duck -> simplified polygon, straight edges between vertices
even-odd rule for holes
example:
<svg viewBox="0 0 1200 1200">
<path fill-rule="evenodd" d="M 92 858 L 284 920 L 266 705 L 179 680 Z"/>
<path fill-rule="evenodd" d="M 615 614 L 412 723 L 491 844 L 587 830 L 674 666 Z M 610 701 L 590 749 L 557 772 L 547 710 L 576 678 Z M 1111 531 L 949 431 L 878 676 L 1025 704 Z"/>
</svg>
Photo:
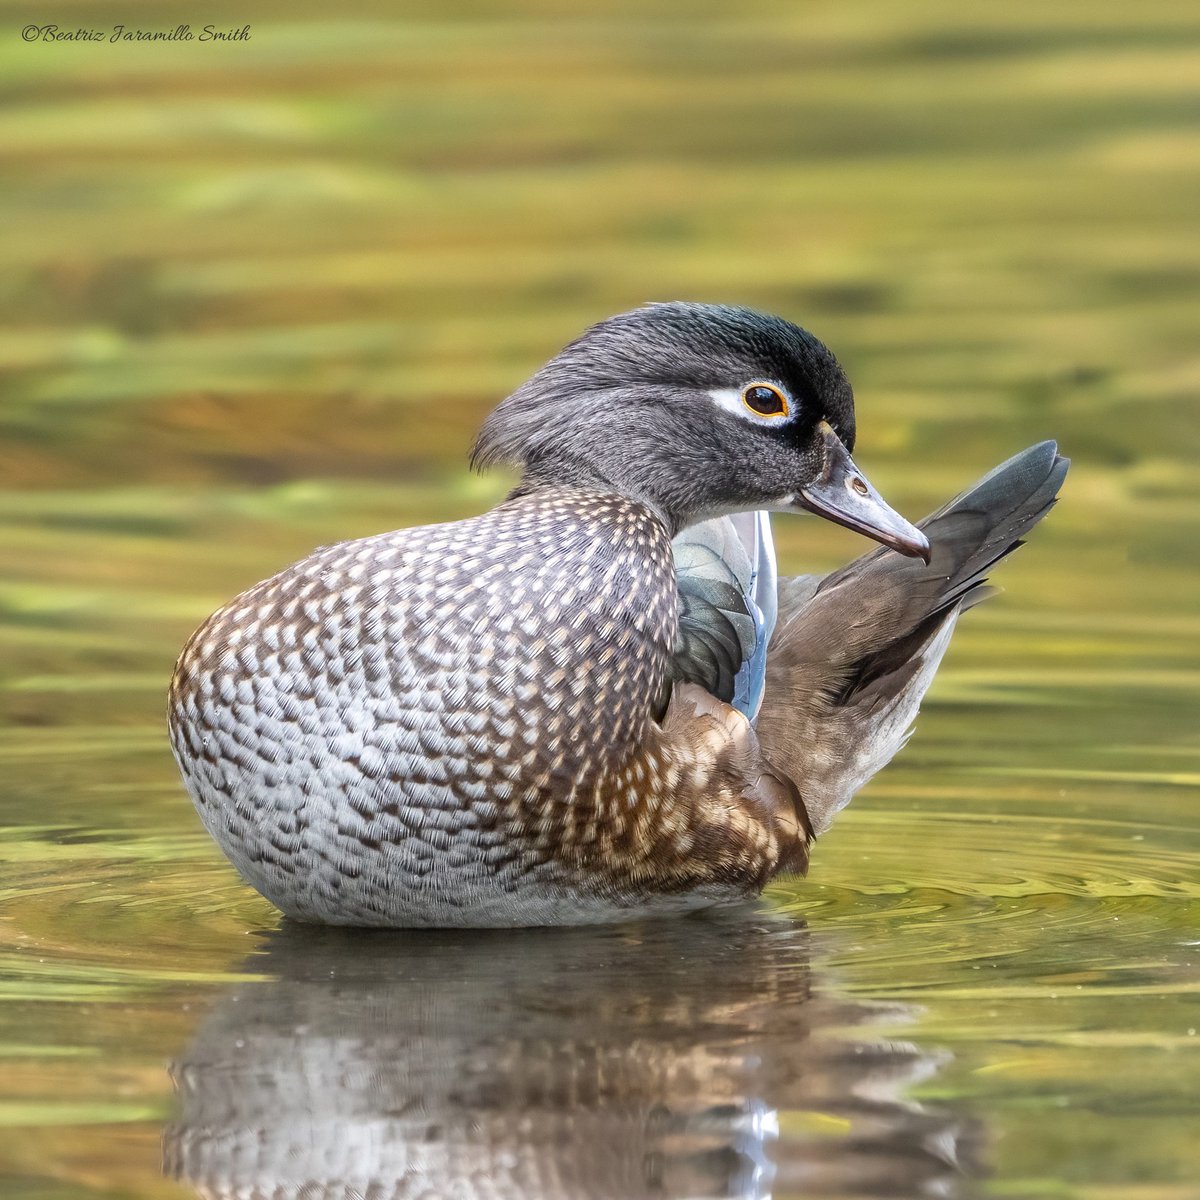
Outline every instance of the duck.
<svg viewBox="0 0 1200 1200">
<path fill-rule="evenodd" d="M 960 615 L 991 594 L 984 577 L 1054 505 L 1069 463 L 1048 440 L 1019 453 L 917 525 L 890 508 L 851 457 L 857 443 L 853 389 L 833 353 L 811 333 L 784 318 L 741 307 L 680 301 L 649 304 L 593 324 L 488 414 L 470 456 L 474 468 L 510 467 L 520 481 L 494 509 L 462 520 L 391 531 L 323 547 L 244 592 L 204 621 L 184 646 L 173 673 L 167 709 L 172 750 L 201 822 L 242 877 L 288 917 L 306 923 L 403 928 L 591 925 L 670 915 L 751 901 L 777 876 L 806 872 L 812 844 L 856 792 L 903 747 Z M 874 539 L 877 548 L 827 575 L 778 576 L 770 520 L 774 513 L 812 513 Z"/>
</svg>

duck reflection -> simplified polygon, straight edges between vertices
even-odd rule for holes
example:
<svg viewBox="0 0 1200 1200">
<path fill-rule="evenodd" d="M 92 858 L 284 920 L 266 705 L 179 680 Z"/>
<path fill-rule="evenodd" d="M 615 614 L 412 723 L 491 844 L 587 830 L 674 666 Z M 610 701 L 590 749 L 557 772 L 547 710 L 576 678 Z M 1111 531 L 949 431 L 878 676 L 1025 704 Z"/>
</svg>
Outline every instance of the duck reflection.
<svg viewBox="0 0 1200 1200">
<path fill-rule="evenodd" d="M 372 933 L 291 926 L 267 936 L 265 953 L 248 961 L 246 971 L 271 978 L 231 987 L 172 1070 L 182 1114 L 165 1134 L 165 1169 L 206 1197 L 463 1197 L 516 1198 L 765 1197 L 773 1194 L 952 1195 L 962 1177 L 963 1121 L 903 1099 L 904 1088 L 937 1070 L 938 1059 L 908 1043 L 870 1040 L 846 1031 L 867 1021 L 903 1019 L 904 1010 L 883 1010 L 828 994 L 813 976 L 807 933 L 793 923 L 743 914 L 613 929 L 497 932 Z"/>
</svg>

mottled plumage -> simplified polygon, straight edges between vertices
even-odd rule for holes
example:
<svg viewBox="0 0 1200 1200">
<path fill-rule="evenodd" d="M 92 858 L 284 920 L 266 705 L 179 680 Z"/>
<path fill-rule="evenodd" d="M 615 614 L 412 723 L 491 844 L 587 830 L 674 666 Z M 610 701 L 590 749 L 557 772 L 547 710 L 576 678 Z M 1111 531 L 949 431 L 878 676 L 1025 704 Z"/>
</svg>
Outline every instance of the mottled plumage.
<svg viewBox="0 0 1200 1200">
<path fill-rule="evenodd" d="M 790 844 L 803 862 L 802 818 L 794 790 L 760 764 L 746 723 L 696 689 L 680 689 L 662 725 L 678 596 L 668 537 L 647 511 L 617 496 L 563 489 L 519 497 L 476 519 L 370 538 L 322 550 L 245 594 L 198 631 L 180 660 L 174 687 L 176 748 L 204 820 L 247 880 L 294 915 L 312 920 L 412 924 L 517 924 L 574 922 L 609 914 L 615 892 L 625 907 L 691 907 L 760 888 Z M 744 798 L 743 773 L 763 774 Z"/>
<path fill-rule="evenodd" d="M 901 744 L 960 607 L 971 600 L 978 576 L 1048 507 L 1062 473 L 1052 449 L 1036 451 L 1038 467 L 996 478 L 983 505 L 952 507 L 932 521 L 934 568 L 882 549 L 821 585 L 782 584 L 779 629 L 767 652 L 776 601 L 767 519 L 724 515 L 768 508 L 812 508 L 911 554 L 929 554 L 926 539 L 883 504 L 848 457 L 854 430 L 849 386 L 829 351 L 794 325 L 741 310 L 662 304 L 601 323 L 554 360 L 488 418 L 475 458 L 519 464 L 523 483 L 495 510 L 461 522 L 404 530 L 321 549 L 240 596 L 202 625 L 182 652 L 171 688 L 170 717 L 174 752 L 205 825 L 245 878 L 291 916 L 333 924 L 494 926 L 587 923 L 693 908 L 755 895 L 775 872 L 805 868 L 812 832 Z M 871 686 L 884 697 L 870 707 L 849 703 Z M 765 688 L 759 739 L 752 724 Z"/>
</svg>

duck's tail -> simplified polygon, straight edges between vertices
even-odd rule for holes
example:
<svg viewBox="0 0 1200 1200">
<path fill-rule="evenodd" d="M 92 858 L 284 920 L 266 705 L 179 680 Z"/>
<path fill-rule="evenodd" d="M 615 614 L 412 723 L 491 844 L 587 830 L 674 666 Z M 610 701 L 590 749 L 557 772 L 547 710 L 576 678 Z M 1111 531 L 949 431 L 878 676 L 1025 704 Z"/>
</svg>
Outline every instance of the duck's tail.
<svg viewBox="0 0 1200 1200">
<path fill-rule="evenodd" d="M 821 579 L 809 577 L 780 581 L 778 619 L 767 663 L 766 694 L 758 724 L 758 737 L 771 763 L 798 783 L 815 834 L 823 833 L 841 807 L 905 744 L 924 694 L 945 651 L 959 613 L 992 594 L 983 577 L 992 566 L 1022 544 L 1022 536 L 1052 508 L 1069 463 L 1049 440 L 1026 450 L 994 469 L 973 487 L 919 523 L 933 546 L 930 564 L 879 548 Z"/>
</svg>

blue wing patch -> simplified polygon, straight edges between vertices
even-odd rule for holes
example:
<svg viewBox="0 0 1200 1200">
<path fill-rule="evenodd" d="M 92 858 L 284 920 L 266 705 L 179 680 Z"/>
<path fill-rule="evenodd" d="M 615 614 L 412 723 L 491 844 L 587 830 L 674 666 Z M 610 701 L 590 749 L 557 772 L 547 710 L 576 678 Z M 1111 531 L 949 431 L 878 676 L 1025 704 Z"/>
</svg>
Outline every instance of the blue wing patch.
<svg viewBox="0 0 1200 1200">
<path fill-rule="evenodd" d="M 673 542 L 680 599 L 679 633 L 674 655 L 673 680 L 695 682 L 754 721 L 761 706 L 765 684 L 767 650 L 777 615 L 777 577 L 773 541 L 767 512 L 753 512 L 706 521 L 684 531 Z"/>
</svg>

